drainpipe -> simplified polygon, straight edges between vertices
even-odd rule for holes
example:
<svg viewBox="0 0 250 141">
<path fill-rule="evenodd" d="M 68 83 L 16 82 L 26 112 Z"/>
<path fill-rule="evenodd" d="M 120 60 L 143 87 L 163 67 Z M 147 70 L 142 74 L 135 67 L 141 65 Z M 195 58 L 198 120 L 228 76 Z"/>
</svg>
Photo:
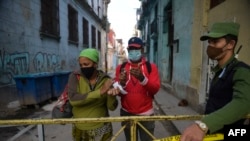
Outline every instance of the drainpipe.
<svg viewBox="0 0 250 141">
<path fill-rule="evenodd" d="M 108 46 L 107 37 L 107 33 L 106 35 L 106 43 L 105 56 L 105 73 L 109 72 L 108 71 L 108 67 L 107 63 L 108 63 L 107 59 L 108 55 Z"/>
<path fill-rule="evenodd" d="M 203 10 L 202 21 L 203 27 L 207 28 L 208 26 L 208 13 L 210 5 L 210 0 L 203 0 Z"/>
</svg>

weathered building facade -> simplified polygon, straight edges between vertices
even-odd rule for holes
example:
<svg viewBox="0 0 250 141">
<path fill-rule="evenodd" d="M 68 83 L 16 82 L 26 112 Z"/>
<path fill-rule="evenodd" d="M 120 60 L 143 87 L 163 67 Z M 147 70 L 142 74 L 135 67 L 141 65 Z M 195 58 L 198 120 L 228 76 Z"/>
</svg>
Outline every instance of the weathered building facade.
<svg viewBox="0 0 250 141">
<path fill-rule="evenodd" d="M 116 35 L 114 30 L 113 29 L 109 29 L 108 36 L 107 54 L 107 69 L 108 71 L 113 70 L 115 69 L 117 60 L 117 48 Z"/>
<path fill-rule="evenodd" d="M 104 70 L 105 68 L 107 48 L 107 32 L 108 27 L 107 16 L 107 7 L 111 0 L 20 0 L 1 0 L 0 3 L 0 95 L 4 94 L 8 95 L 12 94 L 12 87 L 14 86 L 15 82 L 13 78 L 16 75 L 45 72 L 70 71 L 74 70 L 78 68 L 77 58 L 81 50 L 85 48 L 97 48 L 100 52 L 100 62 L 99 67 Z"/>
<path fill-rule="evenodd" d="M 158 65 L 161 77 L 162 84 L 177 96 L 182 99 L 187 99 L 193 108 L 199 110 L 206 101 L 206 97 L 209 86 L 209 81 L 211 78 L 211 74 L 210 70 L 213 63 L 208 58 L 206 54 L 206 47 L 207 43 L 199 40 L 200 36 L 208 32 L 209 27 L 215 22 L 231 21 L 240 23 L 241 25 L 237 50 L 239 45 L 243 45 L 239 55 L 239 60 L 243 60 L 250 65 L 250 56 L 248 55 L 250 52 L 250 36 L 248 35 L 250 31 L 248 27 L 250 24 L 250 20 L 248 14 L 250 6 L 250 0 L 184 0 L 141 0 L 141 8 L 137 11 L 139 18 L 137 25 L 138 29 L 141 30 L 141 36 L 146 44 L 146 48 L 149 60 L 156 63 Z"/>
</svg>

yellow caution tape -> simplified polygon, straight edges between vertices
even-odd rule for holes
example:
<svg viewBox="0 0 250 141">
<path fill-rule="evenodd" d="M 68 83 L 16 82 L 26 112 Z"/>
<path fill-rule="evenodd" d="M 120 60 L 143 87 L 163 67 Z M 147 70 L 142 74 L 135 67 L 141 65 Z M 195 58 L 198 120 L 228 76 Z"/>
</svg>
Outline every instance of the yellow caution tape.
<svg viewBox="0 0 250 141">
<path fill-rule="evenodd" d="M 223 140 L 224 139 L 224 135 L 222 134 L 208 134 L 210 135 L 206 135 L 203 140 L 204 141 L 214 141 Z M 172 136 L 160 139 L 155 139 L 152 141 L 180 141 L 180 135 L 175 135 L 177 136 Z"/>
</svg>

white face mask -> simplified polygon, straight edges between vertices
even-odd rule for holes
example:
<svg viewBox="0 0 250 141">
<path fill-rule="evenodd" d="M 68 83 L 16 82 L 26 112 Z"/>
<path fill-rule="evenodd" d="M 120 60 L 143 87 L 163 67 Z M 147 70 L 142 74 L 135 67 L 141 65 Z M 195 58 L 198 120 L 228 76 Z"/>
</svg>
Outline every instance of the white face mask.
<svg viewBox="0 0 250 141">
<path fill-rule="evenodd" d="M 136 61 L 140 60 L 142 56 L 141 51 L 142 50 L 129 50 L 128 53 L 128 58 L 132 61 Z"/>
</svg>

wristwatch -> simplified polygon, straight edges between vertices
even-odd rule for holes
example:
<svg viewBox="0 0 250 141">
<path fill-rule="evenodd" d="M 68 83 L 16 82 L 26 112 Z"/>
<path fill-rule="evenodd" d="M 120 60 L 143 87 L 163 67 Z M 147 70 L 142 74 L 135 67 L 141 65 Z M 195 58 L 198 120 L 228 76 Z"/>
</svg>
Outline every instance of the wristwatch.
<svg viewBox="0 0 250 141">
<path fill-rule="evenodd" d="M 199 127 L 203 132 L 204 130 L 204 133 L 207 133 L 208 129 L 207 125 L 203 122 L 201 121 L 195 121 L 195 122 Z"/>
</svg>

